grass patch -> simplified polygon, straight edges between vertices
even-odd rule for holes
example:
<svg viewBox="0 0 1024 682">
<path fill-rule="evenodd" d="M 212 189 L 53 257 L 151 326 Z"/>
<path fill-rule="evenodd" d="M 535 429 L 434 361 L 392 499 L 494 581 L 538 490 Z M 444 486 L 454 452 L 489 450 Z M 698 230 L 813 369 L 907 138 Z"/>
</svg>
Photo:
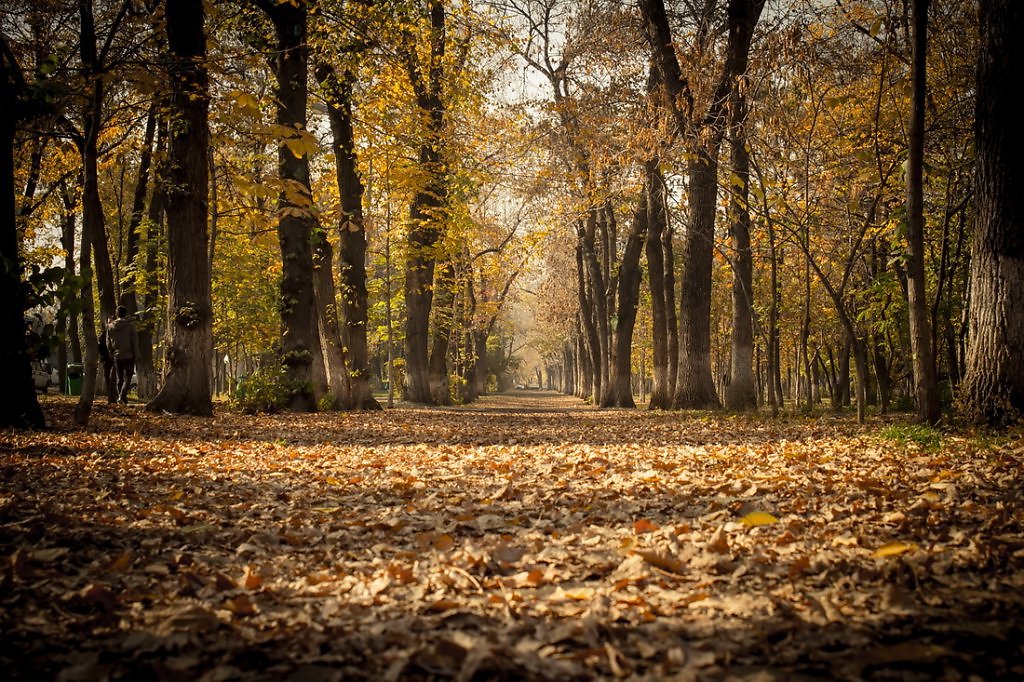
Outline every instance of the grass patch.
<svg viewBox="0 0 1024 682">
<path fill-rule="evenodd" d="M 881 429 L 879 434 L 882 438 L 898 442 L 906 446 L 913 444 L 927 451 L 936 451 L 941 447 L 943 436 L 941 431 L 933 427 L 923 424 L 897 423 L 888 425 Z"/>
</svg>

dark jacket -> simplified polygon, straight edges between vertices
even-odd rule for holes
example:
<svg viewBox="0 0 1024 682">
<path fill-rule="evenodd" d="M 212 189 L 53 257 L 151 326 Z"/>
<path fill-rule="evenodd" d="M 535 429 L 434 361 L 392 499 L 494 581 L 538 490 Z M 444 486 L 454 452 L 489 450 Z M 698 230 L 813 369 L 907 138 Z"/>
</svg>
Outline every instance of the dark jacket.
<svg viewBox="0 0 1024 682">
<path fill-rule="evenodd" d="M 107 326 L 107 347 L 115 360 L 124 360 L 137 358 L 139 354 L 139 346 L 137 330 L 133 322 L 125 318 L 119 318 Z"/>
</svg>

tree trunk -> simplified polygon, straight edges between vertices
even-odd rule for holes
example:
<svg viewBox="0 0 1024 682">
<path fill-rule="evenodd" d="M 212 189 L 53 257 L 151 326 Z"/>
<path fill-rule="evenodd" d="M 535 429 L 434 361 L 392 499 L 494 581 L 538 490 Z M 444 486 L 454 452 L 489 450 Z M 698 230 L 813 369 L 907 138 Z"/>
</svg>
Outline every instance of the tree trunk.
<svg viewBox="0 0 1024 682">
<path fill-rule="evenodd" d="M 645 188 L 641 195 L 620 263 L 617 285 L 617 307 L 614 326 L 612 368 L 608 388 L 602 401 L 602 407 L 635 408 L 632 392 L 631 378 L 633 333 L 639 301 L 639 290 L 642 274 L 639 262 L 644 245 L 650 220 L 649 189 Z M 656 175 L 657 159 L 646 163 L 645 186 Z"/>
<path fill-rule="evenodd" d="M 710 346 L 711 285 L 714 241 L 714 223 L 717 193 L 717 143 L 710 149 L 703 149 L 689 163 L 689 202 L 690 222 L 685 236 L 680 307 L 679 364 L 672 406 L 678 409 L 695 409 L 718 408 L 720 404 L 712 376 Z"/>
<path fill-rule="evenodd" d="M 277 105 L 276 122 L 282 131 L 296 131 L 278 145 L 278 174 L 283 186 L 278 200 L 279 216 L 277 228 L 282 258 L 282 278 L 280 288 L 280 306 L 282 326 L 281 357 L 290 394 L 289 409 L 298 412 L 316 411 L 316 401 L 313 389 L 314 344 L 319 346 L 319 337 L 312 335 L 317 328 L 311 245 L 313 222 L 308 156 L 302 148 L 306 134 L 308 50 L 306 39 L 307 7 L 304 3 L 273 3 L 268 0 L 260 5 L 275 25 L 278 52 L 275 66 Z M 297 151 L 288 146 L 297 144 Z"/>
<path fill-rule="evenodd" d="M 88 236 L 89 244 L 83 243 L 81 265 L 84 270 L 92 259 L 94 267 L 85 287 L 85 295 L 89 297 L 88 312 L 83 298 L 82 321 L 85 340 L 84 376 L 81 395 L 75 410 L 75 422 L 83 426 L 87 424 L 95 394 L 98 351 L 96 324 L 91 297 L 91 283 L 96 282 L 100 304 L 100 324 L 104 325 L 114 314 L 116 308 L 112 273 L 105 229 L 103 212 L 98 186 L 98 138 L 102 120 L 104 85 L 96 47 L 96 36 L 92 0 L 79 0 L 80 34 L 80 57 L 89 82 L 87 104 L 83 113 L 83 135 L 81 141 L 82 172 L 83 242 Z"/>
<path fill-rule="evenodd" d="M 764 6 L 764 0 L 728 0 L 728 39 L 723 67 L 708 108 L 703 114 L 696 112 L 688 80 L 683 77 L 663 0 L 641 0 L 640 5 L 653 62 L 662 91 L 661 104 L 673 117 L 677 133 L 686 137 L 689 155 L 689 198 L 690 224 L 685 237 L 680 316 L 679 365 L 673 399 L 673 406 L 700 408 L 720 406 L 711 372 L 710 347 L 710 318 L 711 284 L 717 187 L 718 154 L 726 120 L 726 105 L 739 77 L 745 73 L 754 30 Z"/>
<path fill-rule="evenodd" d="M 586 391 L 581 397 L 590 399 L 596 403 L 600 397 L 601 387 L 600 357 L 601 353 L 600 335 L 595 320 L 596 314 L 594 300 L 596 296 L 588 287 L 587 269 L 585 264 L 583 240 L 583 227 L 578 227 L 576 251 L 577 279 L 577 287 L 580 318 L 584 334 L 584 339 L 586 350 L 586 360 L 584 367 L 588 375 L 582 386 Z"/>
<path fill-rule="evenodd" d="M 936 424 L 940 417 L 940 408 L 925 280 L 924 218 L 923 211 L 923 181 L 926 91 L 927 26 L 928 0 L 911 0 L 912 38 L 912 91 L 906 185 L 908 251 L 906 265 L 910 338 L 913 363 L 914 386 L 918 418 L 929 424 Z"/>
<path fill-rule="evenodd" d="M 208 257 L 208 175 L 207 152 L 209 145 L 208 112 L 209 105 L 203 0 L 168 0 L 166 28 L 170 55 L 168 68 L 171 78 L 169 105 L 173 118 L 169 126 L 167 177 L 165 188 L 168 242 L 169 320 L 170 325 L 165 353 L 165 381 L 162 388 L 147 406 L 147 410 L 212 416 L 211 385 L 212 331 L 211 276 Z"/>
<path fill-rule="evenodd" d="M 165 184 L 163 176 L 166 172 L 166 164 L 159 164 L 154 175 L 154 185 L 147 214 L 144 248 L 142 302 L 145 308 L 138 325 L 139 343 L 139 357 L 136 363 L 136 369 L 138 381 L 137 392 L 140 399 L 150 400 L 157 394 L 158 386 L 153 357 L 158 316 L 156 312 L 159 307 L 160 289 L 158 278 L 158 259 L 163 231 Z M 159 131 L 157 149 L 166 150 L 166 120 L 158 123 Z"/>
<path fill-rule="evenodd" d="M 770 274 L 770 284 L 768 318 L 767 361 L 767 379 L 768 399 L 773 417 L 777 417 L 783 401 L 781 381 L 781 359 L 779 335 L 779 301 L 780 297 L 778 273 L 779 263 L 779 254 L 776 244 L 775 228 L 770 214 L 766 213 L 766 227 L 769 244 Z"/>
<path fill-rule="evenodd" d="M 81 268 L 82 284 L 80 304 L 80 311 L 82 324 L 83 368 L 81 394 L 73 412 L 73 419 L 76 424 L 83 427 L 87 426 L 91 412 L 96 389 L 97 369 L 99 357 L 93 290 L 93 277 L 88 266 L 92 257 L 93 236 L 91 232 L 94 226 L 94 221 L 86 220 L 83 215 L 79 262 Z"/>
<path fill-rule="evenodd" d="M 357 156 L 352 119 L 352 95 L 353 77 L 349 72 L 339 79 L 330 67 L 322 65 L 317 70 L 317 76 L 325 90 L 328 116 L 331 128 L 342 216 L 339 228 L 339 270 L 343 314 L 342 345 L 346 350 L 348 392 L 344 404 L 347 409 L 380 409 L 380 405 L 373 397 L 370 382 L 369 354 L 367 341 L 368 305 L 367 279 L 365 266 L 367 243 L 362 205 L 364 189 L 358 173 Z M 334 301 L 332 284 L 330 301 Z"/>
<path fill-rule="evenodd" d="M 610 333 L 608 300 L 606 294 L 606 282 L 597 250 L 598 223 L 604 220 L 596 207 L 591 209 L 578 237 L 584 268 L 584 280 L 589 288 L 589 309 L 596 336 L 596 343 L 592 350 L 594 381 L 594 390 L 593 402 L 599 405 L 609 382 L 609 374 L 608 363 L 610 355 L 609 341 Z"/>
<path fill-rule="evenodd" d="M 666 224 L 662 239 L 663 259 L 665 264 L 664 271 L 664 298 L 665 324 L 667 332 L 667 346 L 668 364 L 667 389 L 668 399 L 667 408 L 671 406 L 671 401 L 675 394 L 676 379 L 678 374 L 679 354 L 679 324 L 676 308 L 676 294 L 675 261 L 673 243 L 674 235 L 672 226 L 669 220 L 666 197 L 664 196 L 665 188 L 662 184 L 662 207 L 661 211 Z"/>
<path fill-rule="evenodd" d="M 745 131 L 746 115 L 746 99 L 738 86 L 733 93 L 731 153 L 732 161 L 732 177 L 729 184 L 732 190 L 730 201 L 730 228 L 733 250 L 732 319 L 730 382 L 726 388 L 726 405 L 730 410 L 739 411 L 756 408 L 757 397 L 753 371 L 753 295 L 752 256 L 750 243 L 749 170 L 750 161 Z"/>
<path fill-rule="evenodd" d="M 67 185 L 66 181 L 62 179 L 59 190 L 62 204 L 62 234 L 61 243 L 65 252 L 64 267 L 67 274 L 74 275 L 76 271 L 80 273 L 80 269 L 76 267 L 75 251 L 76 215 L 77 201 L 76 196 Z M 79 323 L 78 314 L 72 305 L 68 307 L 66 323 L 68 355 L 67 361 L 61 364 L 61 384 L 62 390 L 65 385 L 66 377 L 66 362 L 82 362 L 82 346 L 79 331 Z"/>
<path fill-rule="evenodd" d="M 648 281 L 651 294 L 652 324 L 652 385 L 648 409 L 670 409 L 672 396 L 669 378 L 669 328 L 667 320 L 666 270 L 672 268 L 672 262 L 666 263 L 663 241 L 667 220 L 664 202 L 664 181 L 658 168 L 659 160 L 648 162 L 647 182 L 649 225 L 645 248 L 648 267 Z"/>
<path fill-rule="evenodd" d="M 14 108 L 6 104 L 0 115 L 0 229 L 0 323 L 6 331 L 0 335 L 0 362 L 8 374 L 5 388 L 0 393 L 0 427 L 41 428 L 45 426 L 45 420 L 35 393 L 31 371 L 31 357 L 26 341 L 24 316 L 25 302 L 21 281 L 22 262 L 18 251 L 18 236 L 16 218 L 14 144 L 17 124 Z M 0 94 L 5 102 L 12 102 L 19 93 L 21 77 L 20 67 L 3 59 L 0 65 Z"/>
<path fill-rule="evenodd" d="M 592 357 L 590 350 L 590 342 L 587 337 L 592 333 L 592 326 L 587 324 L 585 317 L 586 313 L 582 301 L 577 323 L 580 331 L 577 337 L 577 360 L 578 374 L 577 389 L 575 395 L 580 398 L 586 400 L 592 397 L 594 389 L 593 384 Z M 581 289 L 580 297 L 584 296 Z"/>
<path fill-rule="evenodd" d="M 435 276 L 434 286 L 436 297 L 434 301 L 432 339 L 428 365 L 428 379 L 430 390 L 431 405 L 451 405 L 448 365 L 448 352 L 454 325 L 455 277 L 454 263 L 450 259 L 446 259 Z"/>
<path fill-rule="evenodd" d="M 1024 295 L 1024 242 L 1021 238 L 1021 218 L 1024 214 L 1024 199 L 1021 157 L 1024 152 L 1024 136 L 1019 123 L 1019 109 L 1015 89 L 1007 86 L 1024 70 L 1024 4 L 1011 0 L 981 0 L 979 11 L 981 39 L 977 70 L 976 125 L 975 224 L 971 265 L 971 292 L 966 370 L 960 397 L 961 413 L 973 422 L 999 425 L 1020 422 L 1024 413 Z"/>
<path fill-rule="evenodd" d="M 148 112 L 137 178 L 133 194 L 131 213 L 128 228 L 126 261 L 132 264 L 133 271 L 141 270 L 140 237 L 140 230 L 145 211 L 145 202 L 148 191 L 150 170 L 152 159 L 152 147 L 155 135 L 156 121 L 156 99 Z M 129 315 L 135 317 L 139 311 L 136 290 L 137 277 L 133 274 L 123 292 L 121 303 L 126 306 Z"/>
<path fill-rule="evenodd" d="M 433 301 L 434 274 L 436 259 L 435 246 L 443 234 L 445 222 L 444 209 L 447 202 L 447 182 L 442 153 L 445 124 L 445 107 L 442 97 L 445 49 L 445 12 L 442 0 L 430 0 L 431 33 L 429 62 L 424 70 L 417 45 L 407 44 L 403 46 L 409 78 L 416 96 L 417 106 L 426 123 L 425 137 L 420 145 L 418 167 L 424 178 L 424 184 L 414 195 L 410 209 L 410 222 L 407 239 L 405 286 L 406 312 L 406 399 L 419 403 L 432 403 L 428 343 L 429 324 Z"/>
<path fill-rule="evenodd" d="M 312 246 L 312 253 L 314 272 L 314 285 L 317 314 L 319 341 L 328 387 L 327 392 L 335 409 L 343 408 L 349 402 L 350 388 L 349 377 L 344 362 L 343 347 L 337 313 L 336 292 L 332 273 L 333 259 L 332 247 L 324 230 L 317 229 Z"/>
<path fill-rule="evenodd" d="M 114 316 L 116 306 L 114 280 L 105 226 L 104 215 L 98 187 L 98 141 L 102 120 L 104 93 L 104 68 L 99 60 L 93 10 L 93 0 L 79 0 L 80 26 L 80 58 L 89 83 L 87 104 L 83 116 L 83 134 L 81 152 L 83 164 L 83 222 L 89 222 L 93 242 L 92 249 L 95 269 L 94 276 L 98 291 L 101 310 L 101 324 L 105 324 L 107 319 Z"/>
</svg>

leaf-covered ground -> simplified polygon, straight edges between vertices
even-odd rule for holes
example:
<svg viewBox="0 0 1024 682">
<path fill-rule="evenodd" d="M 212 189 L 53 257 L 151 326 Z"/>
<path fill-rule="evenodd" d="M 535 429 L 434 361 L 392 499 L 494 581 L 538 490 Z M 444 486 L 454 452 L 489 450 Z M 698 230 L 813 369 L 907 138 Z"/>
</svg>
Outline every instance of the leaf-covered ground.
<svg viewBox="0 0 1024 682">
<path fill-rule="evenodd" d="M 1013 435 L 993 443 L 948 434 L 931 446 L 879 437 L 879 423 L 860 428 L 846 419 L 771 420 L 687 414 L 592 410 L 573 399 L 535 392 L 487 399 L 476 407 L 360 414 L 243 416 L 222 412 L 213 420 L 148 415 L 139 408 L 99 405 L 88 433 L 69 429 L 71 402 L 51 397 L 45 405 L 55 430 L 41 433 L 0 432 L 0 667 L 8 678 L 205 680 L 570 679 L 1024 679 L 1024 543 L 1023 444 Z"/>
</svg>

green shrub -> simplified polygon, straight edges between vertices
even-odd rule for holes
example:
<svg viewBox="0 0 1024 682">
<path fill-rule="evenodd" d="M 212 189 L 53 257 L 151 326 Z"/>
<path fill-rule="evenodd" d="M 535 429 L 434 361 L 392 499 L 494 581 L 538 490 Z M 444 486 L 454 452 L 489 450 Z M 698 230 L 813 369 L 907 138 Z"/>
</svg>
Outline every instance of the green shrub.
<svg viewBox="0 0 1024 682">
<path fill-rule="evenodd" d="M 276 364 L 270 364 L 259 368 L 250 375 L 240 381 L 232 402 L 233 406 L 246 414 L 267 413 L 276 412 L 286 407 L 292 392 L 288 389 L 283 367 Z"/>
</svg>

